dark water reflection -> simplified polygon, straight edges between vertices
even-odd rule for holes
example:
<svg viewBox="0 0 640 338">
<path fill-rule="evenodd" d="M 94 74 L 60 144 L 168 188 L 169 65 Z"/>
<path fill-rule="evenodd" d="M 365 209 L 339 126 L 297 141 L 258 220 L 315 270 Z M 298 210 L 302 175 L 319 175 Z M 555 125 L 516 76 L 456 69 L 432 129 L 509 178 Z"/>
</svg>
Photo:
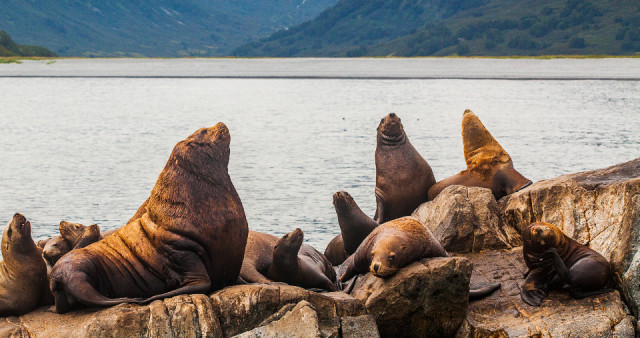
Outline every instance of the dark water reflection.
<svg viewBox="0 0 640 338">
<path fill-rule="evenodd" d="M 380 118 L 393 111 L 401 117 L 410 140 L 431 165 L 438 181 L 464 169 L 460 128 L 461 114 L 467 108 L 472 109 L 511 155 L 518 170 L 534 181 L 583 170 L 605 167 L 640 156 L 640 83 L 636 81 L 511 81 L 489 80 L 319 80 L 253 79 L 67 79 L 41 78 L 23 79 L 1 78 L 0 83 L 0 222 L 5 225 L 16 210 L 22 212 L 31 220 L 35 239 L 55 234 L 60 220 L 99 224 L 104 230 L 122 225 L 146 198 L 174 145 L 198 128 L 224 121 L 232 134 L 230 174 L 244 204 L 250 228 L 279 235 L 298 227 L 304 230 L 307 242 L 322 250 L 339 230 L 331 196 L 338 190 L 348 190 L 367 214 L 373 215 L 375 208 L 375 172 L 374 157 L 376 128 Z"/>
</svg>

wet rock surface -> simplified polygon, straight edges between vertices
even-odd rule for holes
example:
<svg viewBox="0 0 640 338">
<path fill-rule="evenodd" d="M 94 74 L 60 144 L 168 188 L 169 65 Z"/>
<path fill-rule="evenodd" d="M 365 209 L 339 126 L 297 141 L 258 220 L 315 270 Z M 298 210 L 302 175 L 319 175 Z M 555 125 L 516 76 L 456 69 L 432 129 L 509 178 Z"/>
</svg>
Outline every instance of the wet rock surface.
<svg viewBox="0 0 640 338">
<path fill-rule="evenodd" d="M 442 337 L 453 336 L 464 319 L 468 302 L 469 281 L 472 267 L 468 259 L 460 257 L 452 258 L 427 258 L 411 264 L 401 270 L 395 275 L 386 279 L 376 277 L 369 273 L 358 277 L 351 295 L 363 301 L 369 313 L 374 317 L 382 337 L 414 336 L 419 337 Z"/>
<path fill-rule="evenodd" d="M 532 222 L 542 221 L 554 224 L 570 237 L 598 252 L 611 262 L 617 286 L 623 291 L 623 295 L 637 317 L 640 313 L 640 158 L 607 168 L 562 176 L 553 179 L 537 182 L 528 188 L 499 200 L 502 227 L 513 227 L 519 231 Z"/>
<path fill-rule="evenodd" d="M 430 230 L 448 252 L 461 253 L 477 252 L 488 249 L 506 249 L 521 245 L 519 232 L 509 225 L 503 227 L 500 221 L 500 211 L 497 203 L 490 189 L 475 187 L 469 187 L 454 185 L 446 188 L 433 200 L 425 203 L 416 209 L 412 216 L 416 218 Z"/>
<path fill-rule="evenodd" d="M 577 300 L 572 298 L 567 292 L 553 290 L 540 307 L 531 306 L 522 301 L 519 290 L 524 281 L 524 273 L 527 269 L 523 259 L 521 247 L 510 250 L 476 253 L 463 255 L 473 261 L 474 269 L 471 281 L 471 287 L 478 287 L 489 282 L 498 281 L 502 283 L 502 289 L 483 299 L 470 302 L 466 318 L 457 333 L 457 337 L 584 337 L 635 337 L 635 319 L 625 305 L 617 291 Z"/>
</svg>

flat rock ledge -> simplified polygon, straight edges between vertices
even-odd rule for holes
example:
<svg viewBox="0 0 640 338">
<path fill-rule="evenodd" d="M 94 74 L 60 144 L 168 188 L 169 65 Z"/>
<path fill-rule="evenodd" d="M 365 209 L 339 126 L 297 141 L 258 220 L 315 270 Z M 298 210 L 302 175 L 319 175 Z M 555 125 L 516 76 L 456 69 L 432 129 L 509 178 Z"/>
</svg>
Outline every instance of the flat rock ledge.
<svg viewBox="0 0 640 338">
<path fill-rule="evenodd" d="M 567 292 L 554 291 L 545 299 L 540 307 L 531 306 L 521 301 L 520 288 L 524 281 L 524 274 L 526 270 L 521 247 L 509 250 L 493 251 L 463 255 L 473 261 L 474 269 L 471 281 L 472 288 L 489 282 L 498 281 L 502 283 L 502 288 L 484 299 L 470 302 L 466 318 L 455 337 L 635 337 L 636 320 L 625 305 L 617 291 L 578 300 L 573 299 Z"/>
<path fill-rule="evenodd" d="M 199 294 L 185 295 L 155 301 L 148 305 L 123 304 L 105 309 L 84 309 L 62 314 L 51 312 L 48 307 L 40 308 L 22 316 L 0 318 L 0 336 L 26 337 L 230 337 L 245 333 L 242 337 L 313 337 L 357 337 L 359 333 L 373 338 L 379 335 L 372 316 L 367 313 L 362 302 L 341 292 L 315 293 L 294 286 L 282 285 L 251 284 L 227 287 L 208 296 Z M 270 336 L 269 332 L 278 332 Z"/>
</svg>

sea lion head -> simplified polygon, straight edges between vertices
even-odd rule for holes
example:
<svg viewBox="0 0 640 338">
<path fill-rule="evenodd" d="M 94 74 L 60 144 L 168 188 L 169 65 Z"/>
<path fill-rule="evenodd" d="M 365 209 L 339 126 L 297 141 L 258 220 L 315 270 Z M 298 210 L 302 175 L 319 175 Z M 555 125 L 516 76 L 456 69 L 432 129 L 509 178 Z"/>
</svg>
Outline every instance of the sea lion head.
<svg viewBox="0 0 640 338">
<path fill-rule="evenodd" d="M 4 231 L 1 243 L 2 247 L 1 250 L 3 257 L 7 257 L 12 253 L 21 253 L 33 248 L 35 244 L 32 239 L 31 234 L 31 224 L 26 218 L 26 217 L 19 213 L 15 213 L 12 219 L 8 224 Z"/>
<path fill-rule="evenodd" d="M 523 242 L 526 250 L 532 252 L 541 253 L 551 248 L 562 248 L 565 244 L 565 236 L 560 229 L 551 224 L 544 222 L 535 222 L 526 227 L 522 232 Z"/>
<path fill-rule="evenodd" d="M 412 262 L 411 251 L 405 237 L 396 235 L 389 234 L 377 239 L 371 251 L 371 263 L 369 267 L 370 272 L 377 277 L 384 278 L 390 277 L 396 274 L 399 269 L 403 267 L 411 261 Z"/>
<path fill-rule="evenodd" d="M 228 166 L 230 149 L 230 135 L 229 130 L 225 124 L 221 122 L 212 127 L 199 129 L 184 140 L 176 144 L 169 161 L 181 162 L 189 168 L 196 170 L 222 164 L 225 168 Z"/>
<path fill-rule="evenodd" d="M 273 254 L 273 260 L 276 261 L 287 264 L 289 264 L 296 260 L 298 253 L 303 242 L 304 235 L 301 229 L 297 228 L 295 230 L 289 233 L 282 236 L 276 243 L 274 247 Z"/>
<path fill-rule="evenodd" d="M 341 211 L 345 211 L 353 207 L 355 203 L 355 202 L 352 197 L 348 192 L 344 191 L 338 191 L 340 192 L 336 192 L 333 196 L 333 202 L 335 209 Z"/>
<path fill-rule="evenodd" d="M 511 163 L 511 159 L 508 153 L 506 152 L 485 127 L 480 120 L 471 110 L 467 109 L 463 114 L 462 125 L 462 135 L 465 159 L 468 169 L 472 169 L 486 164 L 498 162 L 499 163 Z"/>
<path fill-rule="evenodd" d="M 78 223 L 68 222 L 63 220 L 59 224 L 59 230 L 62 237 L 72 245 L 78 240 L 88 226 Z"/>
<path fill-rule="evenodd" d="M 42 254 L 43 257 L 48 264 L 52 266 L 65 254 L 71 250 L 71 245 L 64 237 L 60 236 L 54 236 L 48 241 L 44 247 Z"/>
<path fill-rule="evenodd" d="M 395 113 L 391 113 L 381 119 L 380 123 L 377 129 L 378 135 L 378 141 L 381 141 L 385 143 L 395 143 L 402 142 L 405 138 L 405 134 L 401 120 Z"/>
</svg>

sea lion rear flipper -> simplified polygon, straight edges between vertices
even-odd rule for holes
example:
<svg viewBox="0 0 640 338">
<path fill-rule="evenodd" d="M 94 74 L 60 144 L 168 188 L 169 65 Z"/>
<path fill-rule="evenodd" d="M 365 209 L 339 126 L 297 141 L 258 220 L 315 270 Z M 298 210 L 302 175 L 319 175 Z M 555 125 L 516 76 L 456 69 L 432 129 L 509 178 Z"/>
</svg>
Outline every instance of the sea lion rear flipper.
<svg viewBox="0 0 640 338">
<path fill-rule="evenodd" d="M 123 303 L 141 303 L 143 300 L 139 298 L 108 298 L 100 293 L 88 282 L 77 277 L 75 280 L 68 280 L 65 290 L 54 287 L 52 292 L 54 296 L 55 307 L 56 313 L 64 313 L 70 311 L 73 305 L 69 301 L 69 297 L 80 303 L 89 307 L 106 307 L 116 305 Z M 74 292 L 70 294 L 66 294 L 68 290 L 73 290 Z"/>
<path fill-rule="evenodd" d="M 542 300 L 546 297 L 548 289 L 545 278 L 546 278 L 546 273 L 541 269 L 536 269 L 531 271 L 529 275 L 525 280 L 523 285 L 521 289 L 521 297 L 524 302 L 530 305 L 535 306 L 540 306 Z"/>
<path fill-rule="evenodd" d="M 155 300 L 173 297 L 184 294 L 195 294 L 208 293 L 211 287 L 211 284 L 208 279 L 196 282 L 192 282 L 177 289 L 161 294 L 151 297 L 141 301 L 142 304 L 147 304 Z"/>
<path fill-rule="evenodd" d="M 489 295 L 501 287 L 501 283 L 493 283 L 485 287 L 478 289 L 470 289 L 469 292 L 469 300 L 475 300 L 483 298 Z"/>
</svg>

